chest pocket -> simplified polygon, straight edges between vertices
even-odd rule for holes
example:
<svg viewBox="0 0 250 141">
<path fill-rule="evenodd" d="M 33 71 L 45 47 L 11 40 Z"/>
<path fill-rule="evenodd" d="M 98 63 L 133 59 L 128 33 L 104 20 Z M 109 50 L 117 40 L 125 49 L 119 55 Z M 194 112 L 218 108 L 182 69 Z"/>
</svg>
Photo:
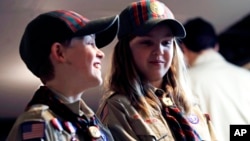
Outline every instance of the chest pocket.
<svg viewBox="0 0 250 141">
<path fill-rule="evenodd" d="M 140 140 L 145 141 L 156 141 L 158 140 L 163 141 L 167 141 L 171 140 L 171 136 L 172 137 L 169 130 L 167 130 L 167 128 L 165 124 L 159 119 L 155 117 L 146 119 L 144 119 L 138 115 L 133 117 L 137 117 L 131 120 L 131 125 L 133 130 Z"/>
</svg>

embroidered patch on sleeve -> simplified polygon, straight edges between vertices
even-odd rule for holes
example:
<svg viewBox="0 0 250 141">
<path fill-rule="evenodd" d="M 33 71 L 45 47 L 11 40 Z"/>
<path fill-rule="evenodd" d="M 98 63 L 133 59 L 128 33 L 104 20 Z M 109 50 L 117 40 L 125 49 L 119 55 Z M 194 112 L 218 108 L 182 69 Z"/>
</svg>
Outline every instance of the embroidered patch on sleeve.
<svg viewBox="0 0 250 141">
<path fill-rule="evenodd" d="M 199 123 L 199 119 L 198 116 L 195 115 L 195 114 L 191 114 L 187 116 L 187 118 L 189 121 L 190 122 L 193 124 L 198 124 Z"/>
<path fill-rule="evenodd" d="M 21 127 L 22 137 L 24 141 L 26 140 L 35 139 L 44 139 L 45 135 L 45 123 L 40 121 L 30 121 L 22 123 Z"/>
</svg>

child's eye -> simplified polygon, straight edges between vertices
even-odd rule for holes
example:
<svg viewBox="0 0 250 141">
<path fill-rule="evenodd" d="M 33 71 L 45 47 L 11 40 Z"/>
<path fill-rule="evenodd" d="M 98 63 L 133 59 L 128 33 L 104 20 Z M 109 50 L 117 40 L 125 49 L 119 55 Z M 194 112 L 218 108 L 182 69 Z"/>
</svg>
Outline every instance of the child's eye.
<svg viewBox="0 0 250 141">
<path fill-rule="evenodd" d="M 168 40 L 164 41 L 161 43 L 161 44 L 166 47 L 168 47 L 172 44 L 172 40 L 166 41 Z"/>
<path fill-rule="evenodd" d="M 88 45 L 90 45 L 94 46 L 95 44 L 95 42 L 88 42 Z"/>
<path fill-rule="evenodd" d="M 147 46 L 149 46 L 153 45 L 153 42 L 149 41 L 150 40 L 145 40 L 140 43 Z"/>
</svg>

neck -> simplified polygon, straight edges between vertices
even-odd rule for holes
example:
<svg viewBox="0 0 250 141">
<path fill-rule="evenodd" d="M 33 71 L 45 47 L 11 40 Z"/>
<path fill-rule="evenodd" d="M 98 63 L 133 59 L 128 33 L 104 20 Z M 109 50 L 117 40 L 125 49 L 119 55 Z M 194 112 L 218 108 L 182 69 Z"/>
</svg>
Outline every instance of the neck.
<svg viewBox="0 0 250 141">
<path fill-rule="evenodd" d="M 82 93 L 75 95 L 70 96 L 72 95 L 66 95 L 57 91 L 52 88 L 50 88 L 52 92 L 53 91 L 59 98 L 60 96 L 60 99 L 67 103 L 73 103 L 80 100 L 82 95 Z"/>
<path fill-rule="evenodd" d="M 162 86 L 162 82 L 163 80 L 162 79 L 160 80 L 150 82 L 151 85 L 157 88 L 161 88 Z"/>
<path fill-rule="evenodd" d="M 70 103 L 74 102 L 80 99 L 81 99 L 82 94 L 84 93 L 84 89 L 75 87 L 76 86 L 71 86 L 71 84 L 65 83 L 60 83 L 62 82 L 56 83 L 57 82 L 53 80 L 51 81 L 47 83 L 46 82 L 46 86 L 56 93 L 57 94 L 66 101 Z"/>
</svg>

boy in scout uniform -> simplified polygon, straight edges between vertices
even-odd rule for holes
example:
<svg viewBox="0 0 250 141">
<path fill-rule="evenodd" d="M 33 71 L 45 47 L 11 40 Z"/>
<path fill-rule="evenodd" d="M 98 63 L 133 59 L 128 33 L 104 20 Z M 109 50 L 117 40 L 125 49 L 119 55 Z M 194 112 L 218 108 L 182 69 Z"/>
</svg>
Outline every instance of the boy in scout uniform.
<svg viewBox="0 0 250 141">
<path fill-rule="evenodd" d="M 103 126 L 90 108 L 85 103 L 81 98 L 82 95 L 86 89 L 102 84 L 101 69 L 101 64 L 104 54 L 99 48 L 106 46 L 113 40 L 117 32 L 118 26 L 118 16 L 106 17 L 90 21 L 74 11 L 62 10 L 55 10 L 40 15 L 31 21 L 27 26 L 22 37 L 20 45 L 20 55 L 27 67 L 34 75 L 40 79 L 43 84 L 35 93 L 33 97 L 27 106 L 25 112 L 18 117 L 7 138 L 7 141 L 88 141 L 92 140 L 101 141 L 110 141 L 114 140 L 108 130 Z"/>
</svg>

